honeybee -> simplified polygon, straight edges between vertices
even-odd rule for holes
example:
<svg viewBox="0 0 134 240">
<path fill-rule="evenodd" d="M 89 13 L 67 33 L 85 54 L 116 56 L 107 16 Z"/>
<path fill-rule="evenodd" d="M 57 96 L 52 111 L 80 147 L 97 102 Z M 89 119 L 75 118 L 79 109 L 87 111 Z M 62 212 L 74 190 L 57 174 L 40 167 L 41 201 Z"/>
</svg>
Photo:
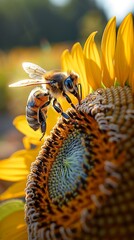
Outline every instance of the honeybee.
<svg viewBox="0 0 134 240">
<path fill-rule="evenodd" d="M 25 72 L 29 75 L 30 79 L 21 80 L 17 82 L 10 85 L 8 86 L 11 87 L 19 87 L 35 85 L 42 85 L 39 87 L 37 87 L 32 90 L 28 98 L 26 109 L 26 115 L 27 121 L 30 127 L 35 131 L 40 128 L 42 133 L 42 137 L 39 139 L 41 140 L 45 134 L 46 130 L 46 123 L 47 111 L 48 107 L 51 102 L 54 109 L 64 117 L 64 118 L 69 119 L 69 116 L 65 113 L 64 113 L 60 103 L 57 101 L 57 97 L 61 95 L 66 98 L 67 101 L 74 109 L 75 107 L 67 93 L 72 93 L 70 94 L 74 95 L 78 100 L 79 105 L 81 103 L 82 93 L 81 85 L 78 82 L 78 78 L 79 78 L 78 74 L 74 72 L 70 72 L 69 74 L 66 72 L 61 72 L 57 70 L 51 71 L 47 71 L 39 66 L 30 62 L 23 62 L 22 66 Z"/>
</svg>

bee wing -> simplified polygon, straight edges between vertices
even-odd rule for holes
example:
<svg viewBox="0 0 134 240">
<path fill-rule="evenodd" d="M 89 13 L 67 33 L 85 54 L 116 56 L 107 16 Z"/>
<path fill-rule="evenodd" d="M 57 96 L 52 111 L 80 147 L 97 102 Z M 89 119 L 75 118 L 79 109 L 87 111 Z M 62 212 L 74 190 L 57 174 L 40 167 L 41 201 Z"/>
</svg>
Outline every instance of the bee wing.
<svg viewBox="0 0 134 240">
<path fill-rule="evenodd" d="M 30 62 L 23 62 L 22 65 L 23 68 L 26 73 L 28 73 L 29 77 L 35 79 L 42 79 L 42 77 L 46 72 L 46 70 L 45 70 L 39 66 Z"/>
<path fill-rule="evenodd" d="M 43 79 L 36 79 L 38 80 L 32 79 L 24 79 L 26 80 L 21 80 L 12 84 L 9 85 L 9 87 L 22 87 L 34 85 L 38 85 L 45 84 L 45 83 Z"/>
</svg>

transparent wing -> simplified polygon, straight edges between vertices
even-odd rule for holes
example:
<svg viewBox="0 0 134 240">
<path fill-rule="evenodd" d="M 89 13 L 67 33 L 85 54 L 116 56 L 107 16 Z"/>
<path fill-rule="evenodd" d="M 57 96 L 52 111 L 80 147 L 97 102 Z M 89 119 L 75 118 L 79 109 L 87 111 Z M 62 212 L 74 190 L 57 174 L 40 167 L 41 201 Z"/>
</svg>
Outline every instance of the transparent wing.
<svg viewBox="0 0 134 240">
<path fill-rule="evenodd" d="M 29 62 L 23 62 L 22 65 L 23 68 L 26 73 L 28 73 L 29 77 L 35 79 L 42 79 L 42 77 L 46 72 L 46 70 L 45 70 L 39 66 L 33 63 Z"/>
<path fill-rule="evenodd" d="M 38 80 L 32 79 L 24 79 L 26 80 L 21 80 L 12 84 L 9 85 L 9 87 L 22 87 L 34 85 L 38 85 L 45 84 L 45 83 L 43 79 L 36 79 Z"/>
</svg>

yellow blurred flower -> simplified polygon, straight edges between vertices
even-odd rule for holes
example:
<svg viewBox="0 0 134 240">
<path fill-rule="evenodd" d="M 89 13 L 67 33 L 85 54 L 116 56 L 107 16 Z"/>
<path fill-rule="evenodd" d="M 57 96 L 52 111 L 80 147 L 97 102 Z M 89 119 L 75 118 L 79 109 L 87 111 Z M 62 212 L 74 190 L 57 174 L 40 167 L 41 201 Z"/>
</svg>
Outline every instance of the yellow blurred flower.
<svg viewBox="0 0 134 240">
<path fill-rule="evenodd" d="M 74 44 L 70 53 L 68 49 L 63 52 L 61 60 L 62 68 L 65 71 L 75 70 L 80 76 L 80 82 L 82 86 L 83 98 L 84 98 L 90 93 L 100 88 L 107 88 L 113 86 L 122 86 L 129 85 L 134 93 L 134 42 L 133 35 L 134 37 L 132 14 L 129 14 L 120 25 L 117 36 L 116 35 L 116 19 L 112 18 L 108 23 L 104 31 L 101 44 L 101 51 L 99 52 L 94 39 L 96 34 L 96 31 L 90 35 L 86 41 L 83 48 L 81 47 L 80 43 Z M 23 141 L 25 149 L 15 153 L 8 159 L 0 161 L 0 179 L 15 182 L 12 186 L 7 189 L 1 196 L 1 200 L 12 198 L 23 197 L 28 174 L 30 170 L 30 166 L 33 161 L 35 161 L 42 144 L 39 140 L 40 138 L 40 131 L 34 132 L 27 124 L 24 116 L 20 116 L 14 120 L 14 124 L 17 128 L 19 130 L 25 134 Z M 14 214 L 12 232 L 8 237 L 12 239 L 22 239 L 20 238 L 15 238 L 16 234 L 16 228 L 19 229 L 19 226 L 23 226 L 20 230 L 20 235 L 23 228 L 25 229 L 25 224 L 15 220 L 17 212 L 22 216 L 23 212 L 18 211 L 14 213 L 10 213 L 5 217 L 9 218 L 8 225 Z M 46 135 L 48 135 L 57 121 L 57 115 L 50 107 L 48 118 L 47 131 Z M 68 106 L 65 100 L 62 104 L 64 110 L 67 110 Z M 3 224 L 3 229 L 5 229 L 6 221 L 2 220 Z M 34 149 L 31 148 L 31 144 L 35 145 Z M 4 235 L 3 239 L 7 239 Z"/>
</svg>

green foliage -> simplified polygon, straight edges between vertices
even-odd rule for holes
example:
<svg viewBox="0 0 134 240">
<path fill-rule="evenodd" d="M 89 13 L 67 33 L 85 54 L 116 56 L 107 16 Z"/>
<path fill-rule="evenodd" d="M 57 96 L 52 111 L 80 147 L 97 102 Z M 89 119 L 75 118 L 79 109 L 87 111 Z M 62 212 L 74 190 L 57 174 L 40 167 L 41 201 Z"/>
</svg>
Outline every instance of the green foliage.
<svg viewBox="0 0 134 240">
<path fill-rule="evenodd" d="M 88 12 L 83 16 L 82 17 L 81 19 L 80 17 L 78 24 L 79 22 L 79 36 L 80 36 L 82 40 L 88 38 L 89 35 L 93 32 L 97 31 L 97 40 L 100 42 L 104 28 L 105 22 L 105 18 L 102 13 L 103 12 L 101 12 L 97 10 L 93 10 L 92 12 Z"/>
<path fill-rule="evenodd" d="M 4 49 L 8 49 L 15 46 L 26 46 L 39 45 L 45 38 L 51 43 L 65 41 L 74 41 L 78 40 L 81 36 L 80 30 L 78 29 L 79 25 L 79 21 L 86 15 L 96 9 L 95 1 L 91 0 L 82 0 L 84 1 L 74 0 L 70 1 L 68 4 L 62 7 L 57 7 L 53 5 L 47 0 L 12 0 L 5 0 L 0 2 L 0 28 L 1 32 L 0 43 L 0 48 Z"/>
</svg>

